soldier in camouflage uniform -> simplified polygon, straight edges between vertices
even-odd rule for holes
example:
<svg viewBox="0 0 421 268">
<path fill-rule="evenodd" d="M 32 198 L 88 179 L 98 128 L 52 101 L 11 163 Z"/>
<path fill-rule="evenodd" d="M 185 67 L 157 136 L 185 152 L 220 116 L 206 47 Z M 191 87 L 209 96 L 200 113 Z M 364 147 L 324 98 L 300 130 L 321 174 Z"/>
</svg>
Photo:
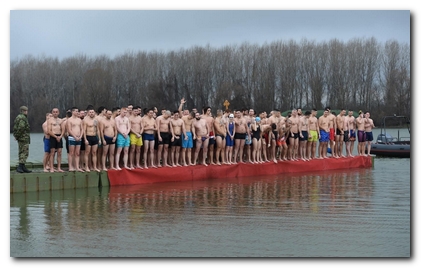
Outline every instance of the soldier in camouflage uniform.
<svg viewBox="0 0 421 268">
<path fill-rule="evenodd" d="M 27 118 L 28 108 L 25 106 L 20 106 L 20 113 L 14 121 L 13 133 L 14 139 L 18 141 L 19 155 L 19 165 L 16 172 L 23 173 L 25 172 L 28 173 L 32 172 L 26 168 L 25 164 L 29 154 L 30 134 L 30 126 Z"/>
</svg>

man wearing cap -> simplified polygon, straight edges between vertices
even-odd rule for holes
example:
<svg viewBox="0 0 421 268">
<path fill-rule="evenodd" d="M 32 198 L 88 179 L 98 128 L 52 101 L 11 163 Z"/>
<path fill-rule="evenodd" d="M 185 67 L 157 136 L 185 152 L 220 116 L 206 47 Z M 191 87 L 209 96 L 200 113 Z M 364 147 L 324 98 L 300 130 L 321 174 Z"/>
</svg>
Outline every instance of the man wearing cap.
<svg viewBox="0 0 421 268">
<path fill-rule="evenodd" d="M 30 173 L 31 171 L 26 168 L 25 164 L 29 154 L 30 134 L 30 126 L 27 118 L 28 108 L 25 106 L 20 106 L 20 114 L 14 119 L 13 135 L 15 139 L 18 143 L 19 153 L 19 165 L 16 172 L 23 173 Z"/>
</svg>

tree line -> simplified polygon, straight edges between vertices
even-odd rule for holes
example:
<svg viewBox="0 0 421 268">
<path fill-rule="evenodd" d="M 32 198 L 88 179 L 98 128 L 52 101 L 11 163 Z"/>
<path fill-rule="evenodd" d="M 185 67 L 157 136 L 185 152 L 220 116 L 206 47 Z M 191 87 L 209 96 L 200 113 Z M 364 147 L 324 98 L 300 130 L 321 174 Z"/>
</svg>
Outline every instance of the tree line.
<svg viewBox="0 0 421 268">
<path fill-rule="evenodd" d="M 257 112 L 277 108 L 283 111 L 293 108 L 312 109 L 322 109 L 326 106 L 336 109 L 369 110 L 375 122 L 385 115 L 395 114 L 410 117 L 411 104 L 410 79 L 410 45 L 392 40 L 380 44 L 375 38 L 356 38 L 347 42 L 334 39 L 329 41 L 317 42 L 304 39 L 299 42 L 293 41 L 277 41 L 261 45 L 245 43 L 216 48 L 209 46 L 196 46 L 186 49 L 164 52 L 160 51 L 146 52 L 128 51 L 112 58 L 106 55 L 91 57 L 81 54 L 60 60 L 54 57 L 29 55 L 10 62 L 10 129 L 21 105 L 27 105 L 30 110 L 28 117 L 33 132 L 41 132 L 41 125 L 45 119 L 45 113 L 56 107 L 60 109 L 60 116 L 64 117 L 66 109 L 76 106 L 83 110 L 90 104 L 95 107 L 104 106 L 108 108 L 125 106 L 130 103 L 145 108 L 155 107 L 176 110 L 182 97 L 187 100 L 186 107 L 200 109 L 204 106 L 210 106 L 215 109 L 224 109 L 223 102 L 228 100 L 232 109 L 254 108 Z"/>
</svg>

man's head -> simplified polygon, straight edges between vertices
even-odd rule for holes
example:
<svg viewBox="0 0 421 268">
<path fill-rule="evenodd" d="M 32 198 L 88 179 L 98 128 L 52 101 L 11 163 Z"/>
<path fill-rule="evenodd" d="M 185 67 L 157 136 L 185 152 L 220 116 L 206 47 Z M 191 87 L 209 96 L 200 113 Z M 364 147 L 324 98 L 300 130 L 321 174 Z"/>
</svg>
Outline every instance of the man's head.
<svg viewBox="0 0 421 268">
<path fill-rule="evenodd" d="M 201 119 L 200 115 L 201 117 L 200 113 L 196 112 L 195 115 L 196 120 L 200 120 Z"/>
<path fill-rule="evenodd" d="M 28 107 L 26 106 L 21 106 L 20 108 L 20 112 L 26 114 L 27 114 L 28 110 Z"/>
</svg>

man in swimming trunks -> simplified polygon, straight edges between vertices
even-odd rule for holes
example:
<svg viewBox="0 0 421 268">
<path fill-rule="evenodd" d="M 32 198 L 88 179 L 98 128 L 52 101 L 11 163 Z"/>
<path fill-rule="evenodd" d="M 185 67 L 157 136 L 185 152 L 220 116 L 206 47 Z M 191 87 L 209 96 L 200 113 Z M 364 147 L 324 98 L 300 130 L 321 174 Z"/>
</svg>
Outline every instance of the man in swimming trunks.
<svg viewBox="0 0 421 268">
<path fill-rule="evenodd" d="M 44 136 L 43 137 L 44 149 L 43 166 L 43 170 L 44 172 L 48 172 L 49 168 L 49 164 L 50 148 L 49 141 L 50 137 L 48 133 L 48 121 L 52 116 L 52 114 L 48 112 L 47 114 L 46 112 L 46 120 L 42 125 L 43 132 Z"/>
<path fill-rule="evenodd" d="M 329 112 L 328 116 L 329 122 L 329 135 L 330 145 L 332 157 L 337 158 L 338 158 L 335 151 L 335 132 L 337 128 L 336 123 L 336 115 L 331 112 L 331 108 L 330 107 L 326 107 L 326 110 L 327 108 Z"/>
<path fill-rule="evenodd" d="M 300 120 L 297 114 L 297 109 L 292 109 L 291 113 L 291 117 L 288 119 L 288 123 L 290 126 L 289 147 L 288 146 L 290 160 L 295 161 L 297 161 L 298 151 L 298 146 L 300 134 L 299 123 Z"/>
<path fill-rule="evenodd" d="M 208 154 L 209 164 L 214 165 L 215 165 L 214 160 L 214 148 L 216 143 L 215 138 L 214 122 L 214 118 L 211 115 L 211 107 L 206 107 L 203 109 L 203 113 L 201 117 L 206 121 L 208 129 L 209 129 L 209 135 L 208 150 L 209 156 Z M 205 144 L 202 145 L 205 146 Z"/>
<path fill-rule="evenodd" d="M 217 145 L 215 157 L 217 165 L 221 165 L 220 160 L 221 159 L 223 164 L 226 164 L 225 157 L 225 143 L 226 145 L 225 139 L 227 132 L 227 130 L 226 125 L 227 127 L 226 121 L 223 117 L 223 111 L 219 109 L 217 111 L 217 117 L 215 118 L 213 126 L 214 126 L 216 141 L 216 147 Z"/>
<path fill-rule="evenodd" d="M 88 113 L 83 122 L 84 127 L 83 131 L 83 135 L 85 140 L 85 162 L 87 163 L 86 167 L 86 171 L 90 173 L 89 157 L 91 153 L 92 169 L 99 172 L 100 171 L 97 167 L 97 149 L 100 142 L 99 137 L 98 139 L 99 133 L 99 123 L 95 115 L 95 111 L 92 106 L 92 108 L 88 110 Z"/>
<path fill-rule="evenodd" d="M 244 163 L 243 158 L 243 152 L 245 141 L 246 135 L 249 134 L 249 133 L 246 120 L 243 116 L 243 114 L 241 111 L 237 110 L 235 113 L 236 117 L 234 119 L 235 124 L 234 149 L 234 158 L 233 162 L 237 164 L 237 159 L 238 159 L 240 163 Z"/>
<path fill-rule="evenodd" d="M 319 143 L 320 141 L 319 148 L 319 158 L 328 158 L 327 155 L 327 151 L 328 143 L 330 139 L 330 131 L 329 124 L 330 120 L 328 117 L 331 111 L 327 108 L 325 108 L 323 115 L 324 116 L 319 117 L 318 122 L 318 123 L 320 134 Z"/>
<path fill-rule="evenodd" d="M 149 163 L 151 167 L 156 168 L 154 164 L 154 151 L 155 139 L 154 135 L 157 128 L 155 119 L 153 118 L 154 112 L 155 111 L 151 108 L 150 108 L 142 119 L 143 125 L 143 137 L 142 135 L 143 140 L 144 152 L 143 151 L 144 168 L 147 170 Z"/>
<path fill-rule="evenodd" d="M 357 129 L 358 141 L 358 154 L 364 156 L 366 156 L 365 151 L 365 143 L 366 139 L 365 134 L 365 128 L 366 120 L 365 115 L 361 110 L 359 113 L 359 117 L 355 120 Z"/>
<path fill-rule="evenodd" d="M 183 132 L 182 139 L 182 145 L 181 154 L 182 162 L 184 166 L 191 165 L 193 165 L 192 160 L 192 154 L 193 142 L 196 138 L 196 136 L 194 136 L 193 127 L 193 123 L 195 119 L 195 113 L 191 112 L 191 113 L 182 117 L 183 123 L 184 121 L 185 132 Z"/>
<path fill-rule="evenodd" d="M 73 115 L 69 118 L 68 118 L 66 123 L 67 127 L 66 127 L 68 134 L 69 148 L 68 163 L 69 167 L 69 171 L 77 171 L 84 172 L 79 166 L 80 162 L 80 150 L 83 134 L 83 123 L 79 116 L 79 111 L 77 107 L 72 107 L 71 111 Z"/>
<path fill-rule="evenodd" d="M 158 161 L 157 166 L 161 168 L 161 156 L 162 158 L 162 166 L 167 167 L 172 167 L 167 164 L 168 160 L 168 148 L 172 138 L 171 133 L 172 132 L 170 128 L 171 128 L 170 121 L 171 113 L 169 110 L 165 110 L 163 114 L 163 115 L 157 117 L 156 121 L 157 129 L 158 142 L 157 163 Z"/>
<path fill-rule="evenodd" d="M 309 117 L 308 122 L 309 135 L 307 145 L 307 151 L 308 157 L 309 159 L 313 159 L 317 158 L 316 153 L 317 141 L 319 140 L 320 134 L 319 126 L 317 117 L 317 109 L 313 108 Z"/>
<path fill-rule="evenodd" d="M 52 116 L 48 122 L 48 129 L 50 137 L 50 173 L 54 172 L 54 159 L 56 151 L 57 153 L 57 171 L 64 172 L 61 168 L 62 152 L 63 145 L 62 138 L 64 135 L 65 128 L 61 126 L 62 120 L 58 117 L 59 113 L 59 108 L 53 108 L 51 114 L 52 112 Z"/>
<path fill-rule="evenodd" d="M 196 148 L 193 163 L 193 165 L 195 165 L 197 161 L 202 144 L 203 144 L 202 160 L 202 164 L 207 167 L 206 161 L 207 151 L 209 140 L 209 130 L 208 125 L 205 119 L 201 117 L 200 113 L 197 112 L 195 115 L 195 119 L 196 119 L 193 124 L 193 131 L 194 135 L 196 138 Z"/>
<path fill-rule="evenodd" d="M 307 150 L 308 135 L 309 129 L 309 118 L 311 113 L 310 111 L 306 111 L 304 115 L 300 117 L 299 122 L 299 126 L 300 134 L 299 141 L 300 145 L 299 147 L 301 159 L 304 161 L 309 161 L 309 153 Z"/>
<path fill-rule="evenodd" d="M 97 113 L 95 118 L 98 120 L 98 125 L 100 124 L 103 119 L 105 119 L 105 115 L 107 110 L 104 106 L 100 106 L 97 110 Z M 103 153 L 102 142 L 98 144 L 97 153 L 97 167 L 100 168 L 102 167 L 102 155 Z M 99 141 L 100 140 L 100 136 L 98 136 Z M 99 134 L 99 131 L 98 132 Z"/>
<path fill-rule="evenodd" d="M 120 111 L 120 115 L 115 118 L 115 122 L 117 131 L 116 146 L 115 162 L 115 166 L 117 170 L 121 170 L 119 163 L 120 161 L 120 156 L 123 151 L 123 167 L 130 170 L 131 169 L 128 165 L 129 152 L 130 142 L 130 138 L 129 133 L 130 135 L 131 124 L 129 119 L 127 116 L 127 107 L 122 107 Z"/>
<path fill-rule="evenodd" d="M 336 144 L 335 148 L 336 150 L 335 154 L 339 157 L 344 157 L 342 153 L 343 149 L 343 145 L 345 133 L 345 116 L 346 110 L 342 108 L 339 114 L 336 118 L 336 140 Z"/>
<path fill-rule="evenodd" d="M 180 166 L 179 161 L 180 155 L 180 151 L 182 144 L 182 135 L 186 136 L 185 129 L 184 121 L 180 118 L 180 114 L 178 110 L 177 110 L 173 112 L 173 117 L 170 121 L 171 126 L 170 128 L 172 132 L 171 135 L 172 135 L 171 142 L 170 156 L 173 167 Z"/>
<path fill-rule="evenodd" d="M 353 111 L 351 110 L 348 111 L 348 116 L 346 116 L 346 121 L 345 126 L 348 127 L 348 138 L 346 141 L 344 136 L 344 139 L 346 143 L 347 156 L 352 157 L 353 157 L 352 153 L 353 152 L 354 144 L 354 143 L 356 139 L 356 135 L 355 128 L 356 128 L 355 123 L 355 118 L 353 115 Z"/>
<path fill-rule="evenodd" d="M 115 143 L 117 135 L 117 131 L 114 118 L 112 120 L 112 114 L 113 114 L 111 110 L 107 110 L 105 119 L 100 122 L 100 134 L 102 141 L 103 146 L 102 161 L 102 168 L 105 172 L 107 170 L 106 165 L 106 159 L 108 154 L 110 169 L 115 169 L 114 164 Z"/>
<path fill-rule="evenodd" d="M 278 147 L 277 140 L 280 138 L 279 133 L 279 129 L 282 124 L 281 123 L 281 114 L 279 109 L 274 109 L 271 114 L 272 114 L 268 119 L 266 123 L 266 124 L 270 126 L 275 123 L 276 127 L 273 131 L 271 131 L 274 135 L 274 139 L 269 140 L 267 141 L 270 143 L 270 147 L 267 143 L 268 149 L 268 159 L 277 163 L 276 154 L 277 156 L 277 148 L 282 149 L 279 145 Z M 286 152 L 284 152 L 285 154 L 286 156 Z M 285 121 L 286 123 L 286 118 Z M 282 160 L 282 155 L 281 158 Z"/>
<path fill-rule="evenodd" d="M 138 168 L 143 169 L 140 164 L 141 158 L 141 147 L 143 146 L 142 135 L 143 132 L 142 119 L 140 115 L 141 111 L 139 106 L 135 106 L 132 110 L 132 115 L 129 117 L 131 129 L 130 130 L 130 138 L 129 161 L 129 168 Z"/>
<path fill-rule="evenodd" d="M 366 122 L 364 126 L 365 128 L 366 140 L 367 156 L 370 156 L 371 148 L 371 144 L 373 140 L 373 137 L 372 128 L 375 128 L 373 120 L 370 117 L 370 113 L 367 111 L 365 112 Z"/>
</svg>

